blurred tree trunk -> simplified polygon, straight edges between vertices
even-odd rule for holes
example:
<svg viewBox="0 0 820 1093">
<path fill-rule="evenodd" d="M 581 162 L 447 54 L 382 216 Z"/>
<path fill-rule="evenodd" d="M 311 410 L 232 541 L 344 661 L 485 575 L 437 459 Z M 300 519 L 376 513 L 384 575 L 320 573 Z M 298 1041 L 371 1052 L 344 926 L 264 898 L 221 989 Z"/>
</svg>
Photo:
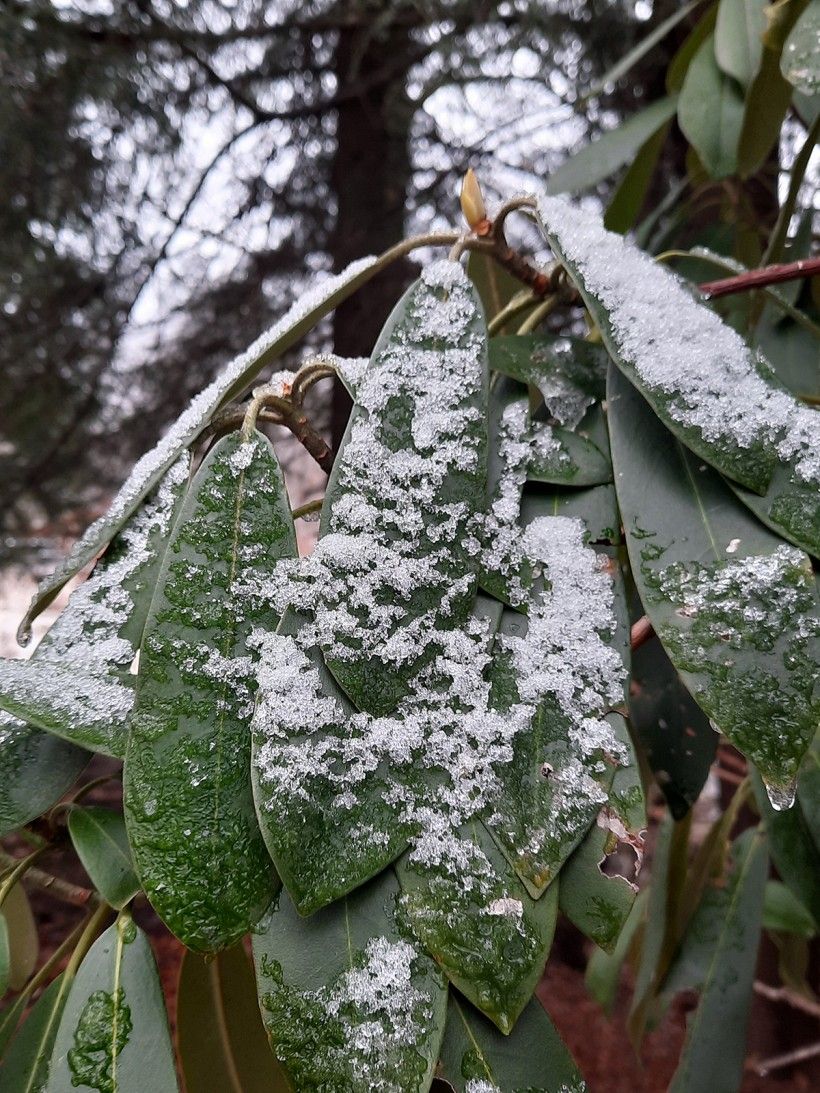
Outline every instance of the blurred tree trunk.
<svg viewBox="0 0 820 1093">
<path fill-rule="evenodd" d="M 405 91 L 412 44 L 409 21 L 398 17 L 381 31 L 371 25 L 343 26 L 339 31 L 335 65 L 338 89 L 361 89 L 340 104 L 337 115 L 336 150 L 330 179 L 337 202 L 336 226 L 329 242 L 334 270 L 338 271 L 354 259 L 386 249 L 403 237 L 407 194 L 412 175 L 409 140 L 412 110 Z M 394 264 L 363 291 L 341 305 L 335 314 L 333 330 L 334 350 L 342 356 L 368 356 L 393 304 L 412 277 L 412 265 L 408 262 Z M 341 383 L 335 383 L 332 407 L 332 447 L 337 449 L 349 414 L 350 400 Z"/>
</svg>

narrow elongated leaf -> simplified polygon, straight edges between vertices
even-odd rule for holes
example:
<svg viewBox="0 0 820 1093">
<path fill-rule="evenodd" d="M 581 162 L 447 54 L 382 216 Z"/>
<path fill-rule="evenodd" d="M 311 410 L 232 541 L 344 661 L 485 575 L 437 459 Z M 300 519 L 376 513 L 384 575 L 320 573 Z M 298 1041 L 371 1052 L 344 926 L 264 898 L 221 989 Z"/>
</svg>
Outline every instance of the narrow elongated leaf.
<svg viewBox="0 0 820 1093">
<path fill-rule="evenodd" d="M 766 884 L 763 911 L 763 926 L 766 930 L 791 933 L 809 940 L 817 934 L 818 928 L 811 913 L 786 884 L 770 879 Z"/>
<path fill-rule="evenodd" d="M 306 920 L 300 918 L 285 893 L 262 931 L 252 937 L 260 1004 L 273 1049 L 296 1089 L 325 1089 L 342 1093 L 366 1093 L 379 1088 L 418 1093 L 429 1088 L 444 1028 L 447 995 L 445 983 L 432 960 L 404 937 L 395 920 L 398 885 L 391 869 L 369 884 Z"/>
<path fill-rule="evenodd" d="M 183 957 L 177 995 L 176 1030 L 179 1055 L 187 1089 L 193 1091 L 211 1089 L 220 1093 L 287 1093 L 291 1088 L 271 1051 L 258 1007 L 255 977 L 244 947 L 242 943 L 206 959 L 189 951 Z"/>
<path fill-rule="evenodd" d="M 782 72 L 786 79 L 799 91 L 806 95 L 814 95 L 820 92 L 820 0 L 812 0 L 795 24 L 787 38 L 782 51 L 781 64 Z"/>
<path fill-rule="evenodd" d="M 24 645 L 30 636 L 31 622 L 54 598 L 67 581 L 93 559 L 115 535 L 153 487 L 198 435 L 216 411 L 243 393 L 262 369 L 284 353 L 340 302 L 373 276 L 377 269 L 377 260 L 371 256 L 354 261 L 338 274 L 328 278 L 301 296 L 282 318 L 230 363 L 220 375 L 193 400 L 189 407 L 152 450 L 140 459 L 117 494 L 108 512 L 88 529 L 53 574 L 41 582 L 18 632 L 19 639 Z"/>
<path fill-rule="evenodd" d="M 526 1090 L 530 1093 L 583 1093 L 586 1088 L 571 1056 L 540 1003 L 534 999 L 525 1010 L 511 1035 L 503 1036 L 492 1023 L 455 993 L 451 991 L 444 1042 L 442 1046 L 440 1070 L 441 1076 L 459 1093 L 496 1093 Z"/>
<path fill-rule="evenodd" d="M 409 693 L 414 678 L 435 656 L 439 631 L 461 628 L 469 616 L 476 584 L 477 559 L 473 526 L 485 503 L 487 364 L 486 335 L 480 301 L 459 264 L 442 260 L 430 266 L 396 306 L 376 345 L 329 482 L 322 514 L 322 537 L 307 563 L 294 568 L 287 594 L 293 606 L 315 616 L 318 643 L 335 678 L 359 708 L 373 714 L 388 714 Z"/>
<path fill-rule="evenodd" d="M 651 182 L 662 150 L 669 132 L 669 122 L 651 136 L 637 153 L 617 187 L 607 208 L 604 219 L 605 226 L 610 230 L 624 234 L 634 226 L 644 206 Z"/>
<path fill-rule="evenodd" d="M 585 975 L 585 983 L 589 992 L 599 1003 L 607 1014 L 611 1015 L 617 996 L 622 968 L 632 946 L 635 938 L 643 924 L 647 892 L 646 888 L 638 893 L 612 951 L 608 952 L 600 948 L 596 947 L 590 956 Z"/>
<path fill-rule="evenodd" d="M 560 909 L 578 929 L 603 949 L 611 952 L 629 915 L 637 893 L 636 885 L 622 875 L 605 873 L 603 867 L 608 856 L 618 850 L 630 856 L 630 872 L 637 874 L 642 863 L 646 814 L 645 801 L 637 761 L 625 725 L 621 724 L 618 742 L 627 750 L 628 762 L 616 770 L 609 790 L 607 804 L 601 809 L 594 825 L 563 867 L 560 878 Z"/>
<path fill-rule="evenodd" d="M 22 885 L 18 882 L 8 891 L 0 913 L 8 944 L 7 985 L 13 990 L 20 991 L 36 967 L 39 948 L 38 933 L 27 894 Z"/>
<path fill-rule="evenodd" d="M 639 739 L 649 765 L 675 819 L 682 819 L 700 795 L 715 757 L 719 737 L 705 714 L 691 696 L 656 635 L 632 652 L 632 671 L 629 700 L 630 722 Z"/>
<path fill-rule="evenodd" d="M 723 733 L 759 767 L 775 800 L 788 802 L 801 759 L 815 734 L 820 716 L 820 698 L 814 692 L 820 652 L 820 620 L 810 562 L 800 551 L 783 543 L 747 515 L 720 478 L 673 440 L 634 388 L 613 368 L 608 399 L 617 487 L 634 578 L 655 631 L 693 696 Z"/>
<path fill-rule="evenodd" d="M 799 774 L 798 785 L 798 801 L 807 826 L 820 853 L 820 731 L 819 729 L 812 745 L 806 755 Z"/>
<path fill-rule="evenodd" d="M 675 53 L 667 69 L 665 82 L 667 91 L 671 93 L 680 91 L 692 60 L 706 38 L 714 32 L 719 5 L 714 3 L 709 5 L 689 34 Z"/>
<path fill-rule="evenodd" d="M 24 825 L 50 808 L 69 788 L 83 770 L 90 758 L 90 753 L 18 719 L 4 711 L 0 711 L 0 836 Z"/>
<path fill-rule="evenodd" d="M 625 165 L 631 162 L 646 141 L 671 119 L 677 108 L 677 96 L 666 96 L 631 116 L 614 130 L 609 130 L 574 154 L 551 174 L 546 183 L 547 194 L 577 193 L 596 185 Z"/>
<path fill-rule="evenodd" d="M 535 704 L 537 711 L 528 731 L 512 738 L 512 759 L 499 773 L 504 789 L 485 819 L 488 827 L 534 897 L 541 894 L 586 832 L 606 798 L 614 767 L 628 760 L 604 715 L 623 700 L 624 668 L 620 654 L 610 643 L 617 629 L 612 578 L 592 549 L 584 544 L 585 524 L 576 517 L 542 516 L 529 523 L 522 537 L 525 553 L 543 574 L 544 592 L 529 606 L 528 621 L 510 612 L 502 616 L 493 675 L 493 706 L 501 711 L 514 710 L 519 702 Z"/>
<path fill-rule="evenodd" d="M 77 1088 L 109 1093 L 143 1093 L 146 1089 L 163 1093 L 175 1093 L 178 1087 L 164 1001 L 153 955 L 146 935 L 125 915 L 98 938 L 85 957 L 72 984 L 60 1021 L 50 1063 L 47 1093 L 73 1093 Z"/>
<path fill-rule="evenodd" d="M 768 368 L 717 315 L 697 303 L 676 277 L 618 236 L 605 230 L 596 218 L 552 197 L 539 201 L 539 214 L 550 244 L 573 276 L 616 364 L 646 397 L 657 414 L 681 441 L 731 479 L 767 497 L 770 516 L 785 537 L 811 551 L 820 553 L 820 415 L 774 384 Z"/>
<path fill-rule="evenodd" d="M 254 815 L 250 775 L 250 719 L 253 707 L 256 631 L 272 632 L 278 618 L 267 597 L 275 562 L 296 555 L 295 535 L 279 466 L 269 442 L 258 433 L 244 442 L 238 433 L 222 439 L 208 455 L 192 484 L 169 545 L 143 640 L 137 698 L 126 757 L 124 791 L 125 816 L 136 870 L 151 902 L 175 934 L 190 948 L 207 951 L 225 948 L 249 930 L 273 896 L 275 877 Z"/>
<path fill-rule="evenodd" d="M 0 1089 L 23 1093 L 46 1093 L 51 1056 L 62 1013 L 65 1006 L 71 981 L 62 973 L 46 989 L 36 1003 L 11 1042 L 0 1066 Z"/>
<path fill-rule="evenodd" d="M 766 838 L 760 831 L 748 831 L 734 843 L 730 876 L 724 886 L 712 888 L 694 916 L 682 946 L 680 962 L 698 961 L 697 951 L 707 951 L 699 1005 L 688 1024 L 687 1037 L 681 1061 L 670 1086 L 670 1093 L 698 1093 L 705 1089 L 719 1093 L 734 1093 L 741 1081 L 746 1043 L 746 1030 L 760 933 L 763 897 L 767 868 Z M 670 982 L 676 973 L 673 967 Z"/>
<path fill-rule="evenodd" d="M 4 1062 L 7 1046 L 17 1029 L 21 1018 L 28 1002 L 28 996 L 20 995 L 12 1004 L 0 1011 L 0 1064 Z M 0 1065 L 0 1075 L 3 1069 Z"/>
<path fill-rule="evenodd" d="M 778 140 L 785 115 L 790 105 L 793 89 L 781 74 L 779 65 L 780 51 L 766 46 L 763 50 L 759 69 L 746 95 L 745 112 L 738 145 L 738 173 L 745 178 L 750 177 L 763 167 Z"/>
<path fill-rule="evenodd" d="M 820 874 L 820 853 L 807 824 L 802 808 L 795 807 L 779 812 L 772 807 L 764 792 L 760 779 L 753 774 L 753 782 L 756 803 L 768 833 L 771 856 L 779 874 L 805 906 L 820 930 L 820 887 L 817 883 L 817 878 Z"/>
<path fill-rule="evenodd" d="M 763 37 L 767 24 L 765 10 L 768 0 L 721 0 L 718 9 L 714 46 L 717 63 L 724 73 L 735 78 L 744 88 L 748 88 L 756 76 L 761 64 L 763 49 Z"/>
<path fill-rule="evenodd" d="M 605 73 L 585 95 L 586 99 L 594 97 L 623 76 L 648 53 L 681 22 L 687 18 L 700 4 L 701 0 L 695 0 L 695 2 L 684 5 L 661 22 L 631 50 Z"/>
<path fill-rule="evenodd" d="M 177 514 L 188 475 L 188 460 L 183 457 L 170 469 L 149 501 L 127 522 L 87 580 L 74 593 L 30 660 L 0 660 L 0 707 L 33 724 L 90 749 L 119 757 L 124 755 L 128 721 L 134 704 L 134 678 L 130 671 L 141 638 L 167 537 Z"/>
<path fill-rule="evenodd" d="M 259 697 L 252 724 L 253 742 L 252 771 L 254 797 L 262 833 L 277 870 L 301 914 L 310 914 L 380 872 L 404 851 L 411 829 L 403 815 L 403 802 L 393 794 L 395 761 L 409 756 L 405 741 L 398 739 L 393 763 L 389 750 L 381 757 L 368 747 L 367 719 L 357 714 L 329 672 L 317 648 L 300 649 L 299 635 L 310 627 L 309 620 L 292 612 L 285 617 L 279 633 L 267 636 L 260 650 Z M 340 775 L 350 777 L 351 789 L 340 786 Z M 394 734 L 399 733 L 399 719 L 392 720 Z M 383 719 L 389 734 L 390 718 Z"/>
<path fill-rule="evenodd" d="M 82 807 L 76 806 L 70 810 L 68 821 L 69 832 L 75 849 L 94 886 L 112 907 L 120 909 L 134 897 L 140 886 L 134 871 L 123 814 L 97 806 Z"/>
<path fill-rule="evenodd" d="M 737 165 L 737 152 L 744 114 L 744 99 L 740 88 L 733 78 L 722 73 L 716 61 L 714 36 L 710 36 L 701 45 L 689 65 L 680 94 L 678 105 L 678 124 L 697 153 L 700 160 L 712 178 L 719 179 L 735 174 Z"/>
<path fill-rule="evenodd" d="M 0 998 L 4 995 L 9 987 L 11 959 L 10 958 L 10 948 L 7 923 L 4 915 L 0 912 Z"/>
<path fill-rule="evenodd" d="M 504 1034 L 509 1033 L 530 1000 L 543 971 L 552 942 L 558 908 L 558 885 L 554 885 L 541 900 L 533 900 L 480 823 L 472 823 L 447 840 L 445 855 L 434 857 L 425 843 L 398 861 L 397 872 L 404 893 L 402 905 L 412 928 L 426 950 L 433 955 L 452 983 L 493 1021 Z"/>
</svg>

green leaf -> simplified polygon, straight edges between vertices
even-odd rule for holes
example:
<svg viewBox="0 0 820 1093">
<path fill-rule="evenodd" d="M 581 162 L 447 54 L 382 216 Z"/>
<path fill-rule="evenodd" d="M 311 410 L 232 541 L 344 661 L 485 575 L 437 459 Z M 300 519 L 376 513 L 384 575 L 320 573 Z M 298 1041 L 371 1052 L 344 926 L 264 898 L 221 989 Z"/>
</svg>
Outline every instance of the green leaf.
<svg viewBox="0 0 820 1093">
<path fill-rule="evenodd" d="M 391 713 L 435 653 L 438 631 L 462 628 L 471 611 L 478 566 L 469 531 L 485 505 L 487 365 L 486 332 L 479 298 L 458 263 L 442 261 L 432 264 L 398 303 L 377 342 L 329 481 L 322 514 L 322 536 L 308 564 L 294 571 L 288 591 L 292 607 L 314 615 L 319 643 L 331 673 L 358 708 L 376 715 Z"/>
<path fill-rule="evenodd" d="M 799 804 L 807 826 L 812 835 L 815 844 L 820 852 L 820 729 L 805 757 L 799 774 L 797 795 Z"/>
<path fill-rule="evenodd" d="M 631 116 L 616 129 L 608 131 L 573 155 L 548 177 L 545 191 L 552 195 L 562 193 L 576 193 L 591 188 L 631 162 L 648 139 L 669 122 L 677 110 L 677 96 L 667 96 L 651 104 L 638 113 Z"/>
<path fill-rule="evenodd" d="M 119 910 L 133 898 L 140 886 L 134 871 L 123 814 L 97 806 L 82 807 L 76 806 L 69 811 L 68 824 L 69 832 L 76 852 L 93 884 L 108 904 Z"/>
<path fill-rule="evenodd" d="M 767 868 L 767 850 L 765 836 L 758 831 L 748 831 L 734 843 L 731 874 L 724 886 L 711 889 L 693 918 L 683 944 L 684 961 L 689 944 L 710 953 L 702 983 L 700 1004 L 688 1024 L 686 1042 L 679 1066 L 670 1085 L 670 1093 L 698 1093 L 706 1089 L 719 1093 L 730 1093 L 740 1087 L 746 1044 L 746 1030 L 760 933 L 763 897 Z"/>
<path fill-rule="evenodd" d="M 183 957 L 177 995 L 176 1026 L 179 1057 L 187 1088 L 192 1091 L 211 1089 L 220 1093 L 287 1093 L 291 1088 L 271 1052 L 258 1007 L 255 977 L 244 947 L 242 943 L 206 959 L 188 950 Z"/>
<path fill-rule="evenodd" d="M 582 1093 L 586 1088 L 571 1056 L 540 1003 L 535 999 L 528 1005 L 511 1035 L 503 1036 L 492 1023 L 455 993 L 451 992 L 445 1035 L 441 1053 L 441 1074 L 458 1093 L 490 1093 L 494 1091 L 538 1093 Z"/>
<path fill-rule="evenodd" d="M 738 144 L 738 173 L 745 178 L 754 174 L 764 166 L 779 138 L 784 119 L 791 101 L 793 89 L 781 74 L 779 66 L 779 51 L 764 47 L 757 74 L 747 91 L 744 117 Z"/>
<path fill-rule="evenodd" d="M 396 921 L 397 882 L 392 869 L 364 887 L 305 920 L 300 918 L 285 893 L 263 930 L 253 935 L 253 946 L 261 1010 L 273 1049 L 296 1089 L 322 1089 L 332 1093 L 369 1093 L 373 1088 L 400 1089 L 404 1093 L 420 1093 L 429 1088 L 444 1028 L 447 993 L 445 983 L 432 960 L 409 941 Z"/>
<path fill-rule="evenodd" d="M 4 935 L 7 943 L 6 966 L 6 982 L 8 987 L 16 991 L 21 990 L 36 967 L 39 950 L 39 942 L 37 928 L 26 891 L 18 881 L 7 893 L 0 914 L 0 930 Z M 4 963 L 0 956 L 0 966 Z M 0 996 L 4 992 L 0 988 Z"/>
<path fill-rule="evenodd" d="M 250 723 L 255 685 L 255 633 L 273 632 L 279 617 L 269 602 L 271 572 L 277 560 L 296 555 L 295 534 L 279 465 L 268 441 L 257 432 L 245 442 L 238 433 L 223 438 L 210 452 L 196 475 L 173 533 L 154 597 L 142 645 L 137 696 L 125 766 L 124 804 L 127 829 L 137 873 L 152 904 L 171 930 L 190 948 L 205 952 L 227 947 L 248 931 L 269 903 L 275 889 L 275 875 L 255 818 L 250 777 Z"/>
<path fill-rule="evenodd" d="M 257 707 L 253 720 L 252 776 L 254 797 L 261 830 L 280 877 L 302 915 L 310 914 L 379 873 L 404 851 L 411 830 L 390 790 L 394 772 L 386 755 L 356 786 L 356 799 L 340 798 L 340 787 L 333 775 L 337 764 L 345 770 L 345 748 L 354 747 L 352 758 L 357 765 L 367 762 L 367 737 L 356 725 L 355 711 L 324 664 L 318 648 L 299 649 L 299 634 L 310 629 L 308 618 L 289 611 L 276 635 L 269 635 L 262 646 Z M 295 671 L 295 680 L 284 685 L 293 693 L 309 690 L 317 711 L 307 718 L 305 698 L 295 706 L 291 720 L 284 717 L 282 682 L 284 665 Z M 300 750 L 305 757 L 301 762 L 296 758 Z"/>
<path fill-rule="evenodd" d="M 49 1065 L 61 1015 L 65 1006 L 71 980 L 63 973 L 49 984 L 14 1037 L 3 1057 L 3 1063 L 0 1067 L 0 1089 L 23 1093 L 45 1093 L 49 1074 Z"/>
<path fill-rule="evenodd" d="M 714 33 L 719 5 L 712 2 L 675 53 L 667 69 L 665 82 L 667 91 L 673 93 L 680 91 L 692 60 L 707 37 Z"/>
<path fill-rule="evenodd" d="M 589 440 L 581 434 L 545 423 L 535 423 L 531 431 L 532 454 L 529 461 L 527 476 L 530 481 L 579 487 L 603 484 L 612 482 L 612 468 L 608 458 Z"/>
<path fill-rule="evenodd" d="M 124 755 L 128 722 L 134 704 L 134 677 L 130 670 L 140 643 L 166 540 L 177 514 L 188 475 L 188 458 L 182 458 L 170 469 L 147 503 L 129 519 L 87 580 L 74 593 L 29 660 L 0 660 L 0 706 L 14 715 L 80 745 L 120 758 Z"/>
<path fill-rule="evenodd" d="M 60 799 L 80 774 L 90 759 L 89 753 L 0 710 L 0 837 L 24 825 L 34 818 L 41 815 Z"/>
<path fill-rule="evenodd" d="M 192 401 L 188 408 L 153 449 L 139 460 L 114 499 L 108 513 L 89 527 L 54 573 L 41 583 L 18 632 L 22 644 L 28 640 L 32 620 L 51 602 L 65 583 L 91 561 L 114 536 L 152 488 L 199 434 L 216 411 L 238 397 L 249 387 L 260 371 L 283 354 L 340 303 L 378 271 L 377 259 L 368 257 L 356 260 L 339 273 L 325 279 L 299 298 L 282 318 L 230 363 L 219 376 Z"/>
<path fill-rule="evenodd" d="M 610 953 L 596 946 L 589 959 L 585 975 L 585 983 L 588 991 L 598 1002 L 607 1014 L 611 1016 L 617 996 L 620 980 L 621 970 L 636 937 L 644 922 L 648 892 L 645 888 L 637 894 L 626 920 L 621 929 L 614 947 Z"/>
<path fill-rule="evenodd" d="M 744 113 L 744 100 L 740 87 L 732 78 L 722 73 L 716 61 L 714 36 L 710 36 L 704 41 L 691 61 L 683 83 L 678 104 L 678 124 L 697 153 L 703 165 L 712 178 L 720 179 L 734 174 L 737 168 L 737 153 Z"/>
<path fill-rule="evenodd" d="M 624 234 L 634 226 L 644 206 L 660 155 L 668 136 L 670 125 L 663 126 L 647 140 L 634 157 L 627 171 L 619 183 L 608 205 L 604 219 L 605 226 L 610 230 Z"/>
<path fill-rule="evenodd" d="M 617 850 L 634 860 L 634 871 L 636 875 L 642 863 L 646 815 L 644 795 L 636 758 L 626 729 L 623 724 L 617 740 L 628 752 L 628 763 L 616 770 L 609 790 L 608 801 L 599 813 L 595 824 L 565 864 L 561 872 L 559 905 L 561 910 L 576 927 L 600 947 L 609 952 L 613 950 L 635 900 L 637 888 L 629 879 L 619 875 L 605 872 L 603 868 L 606 858 Z"/>
<path fill-rule="evenodd" d="M 766 884 L 763 911 L 763 927 L 768 930 L 792 933 L 809 940 L 816 935 L 818 928 L 811 914 L 787 885 L 779 881 L 769 880 Z"/>
<path fill-rule="evenodd" d="M 813 917 L 816 924 L 820 929 L 820 887 L 817 883 L 817 878 L 820 874 L 820 850 L 814 841 L 801 808 L 795 807 L 782 811 L 775 810 L 771 805 L 756 772 L 751 772 L 756 803 L 768 833 L 771 857 L 781 877 Z"/>
<path fill-rule="evenodd" d="M 800 92 L 806 95 L 813 95 L 820 92 L 820 0 L 812 0 L 795 24 L 787 38 L 782 51 L 781 68 L 784 77 Z"/>
<path fill-rule="evenodd" d="M 10 975 L 10 949 L 7 923 L 4 915 L 0 913 L 0 998 L 8 991 Z"/>
<path fill-rule="evenodd" d="M 700 0 L 684 5 L 661 22 L 632 49 L 601 77 L 585 94 L 582 101 L 595 97 L 626 74 L 670 32 L 699 6 Z"/>
<path fill-rule="evenodd" d="M 675 820 L 682 819 L 700 795 L 714 760 L 719 738 L 706 715 L 692 698 L 656 635 L 632 652 L 632 671 L 629 702 L 630 722 L 640 741 L 648 763 Z"/>
<path fill-rule="evenodd" d="M 552 538 L 551 547 L 540 554 L 549 590 L 527 620 L 508 610 L 502 615 L 493 674 L 493 707 L 503 712 L 527 697 L 520 666 L 526 659 L 538 663 L 547 680 L 542 699 L 529 731 L 516 734 L 512 742 L 512 760 L 498 771 L 503 788 L 500 798 L 492 806 L 484 822 L 534 898 L 541 895 L 586 833 L 606 799 L 614 767 L 628 760 L 618 740 L 619 717 L 606 712 L 621 701 L 624 672 L 620 655 L 611 642 L 616 626 L 612 578 L 601 569 L 594 550 L 583 545 L 583 523 L 575 518 L 545 517 L 535 525 L 537 534 Z M 580 694 L 586 697 L 579 705 L 565 696 Z"/>
<path fill-rule="evenodd" d="M 502 375 L 537 388 L 544 403 L 543 412 L 553 424 L 574 431 L 578 428 L 593 405 L 604 397 L 608 357 L 603 347 L 579 338 L 540 334 L 496 337 L 489 341 L 490 368 Z"/>
<path fill-rule="evenodd" d="M 820 627 L 811 563 L 800 551 L 783 543 L 746 514 L 721 479 L 672 439 L 638 393 L 613 368 L 608 401 L 617 487 L 634 579 L 653 627 L 694 698 L 723 733 L 760 768 L 775 799 L 790 796 L 802 756 L 813 738 L 820 714 L 820 697 L 813 695 L 818 660 Z"/>
<path fill-rule="evenodd" d="M 416 936 L 445 972 L 449 980 L 507 1035 L 530 1000 L 540 979 L 552 943 L 558 907 L 557 883 L 539 900 L 532 899 L 481 823 L 471 823 L 456 834 L 456 844 L 447 851 L 459 861 L 459 872 L 455 875 L 429 854 L 425 847 L 408 853 L 398 863 L 397 872 L 403 891 L 402 907 Z"/>
<path fill-rule="evenodd" d="M 147 1089 L 171 1093 L 178 1089 L 164 1000 L 151 947 L 145 935 L 126 914 L 99 937 L 86 955 L 72 984 L 61 1018 L 51 1057 L 47 1093 L 72 1093 L 78 1087 L 105 1093 L 141 1093 Z"/>
<path fill-rule="evenodd" d="M 760 69 L 763 50 L 763 35 L 767 26 L 765 10 L 768 0 L 719 0 L 714 46 L 717 63 L 724 73 L 735 78 L 744 88 L 748 88 Z"/>
<path fill-rule="evenodd" d="M 696 302 L 677 278 L 615 234 L 606 232 L 594 217 L 554 198 L 541 198 L 538 212 L 550 245 L 575 279 L 615 363 L 646 397 L 657 414 L 681 441 L 731 479 L 761 494 L 766 493 L 770 519 L 786 539 L 820 554 L 820 415 L 779 388 L 762 358 L 753 354 L 738 335 L 711 311 Z"/>
<path fill-rule="evenodd" d="M 18 997 L 15 1001 L 0 1012 L 0 1064 L 5 1058 L 6 1048 L 16 1031 L 23 1013 L 30 999 L 24 994 Z M 3 1070 L 0 1066 L 0 1075 Z"/>
</svg>

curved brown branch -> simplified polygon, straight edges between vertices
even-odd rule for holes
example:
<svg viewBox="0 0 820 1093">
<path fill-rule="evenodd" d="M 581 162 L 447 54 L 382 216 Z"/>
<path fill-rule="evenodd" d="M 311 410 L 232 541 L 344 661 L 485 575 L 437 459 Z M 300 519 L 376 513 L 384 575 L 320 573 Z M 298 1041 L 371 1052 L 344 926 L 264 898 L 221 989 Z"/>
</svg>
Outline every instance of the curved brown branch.
<svg viewBox="0 0 820 1093">
<path fill-rule="evenodd" d="M 820 274 L 820 257 L 808 259 L 802 259 L 794 262 L 773 265 L 750 271 L 727 278 L 699 284 L 699 290 L 704 296 L 710 299 L 798 279 L 808 278 Z"/>
</svg>

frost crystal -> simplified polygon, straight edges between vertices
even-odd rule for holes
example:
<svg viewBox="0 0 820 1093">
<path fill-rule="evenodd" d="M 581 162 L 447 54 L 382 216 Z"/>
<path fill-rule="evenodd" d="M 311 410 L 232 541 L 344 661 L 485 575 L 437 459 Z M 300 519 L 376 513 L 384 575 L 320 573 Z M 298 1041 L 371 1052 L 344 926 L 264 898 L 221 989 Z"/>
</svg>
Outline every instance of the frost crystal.
<svg viewBox="0 0 820 1093">
<path fill-rule="evenodd" d="M 740 336 L 714 313 L 696 301 L 679 278 L 585 212 L 558 198 L 539 197 L 538 214 L 570 263 L 578 269 L 585 288 L 607 309 L 613 339 L 621 355 L 635 370 L 642 384 L 664 398 L 673 421 L 696 431 L 708 442 L 746 450 L 757 447 L 772 451 L 782 461 L 793 462 L 798 477 L 806 483 L 820 483 L 820 415 L 762 377 L 768 365 L 746 345 Z"/>
</svg>

